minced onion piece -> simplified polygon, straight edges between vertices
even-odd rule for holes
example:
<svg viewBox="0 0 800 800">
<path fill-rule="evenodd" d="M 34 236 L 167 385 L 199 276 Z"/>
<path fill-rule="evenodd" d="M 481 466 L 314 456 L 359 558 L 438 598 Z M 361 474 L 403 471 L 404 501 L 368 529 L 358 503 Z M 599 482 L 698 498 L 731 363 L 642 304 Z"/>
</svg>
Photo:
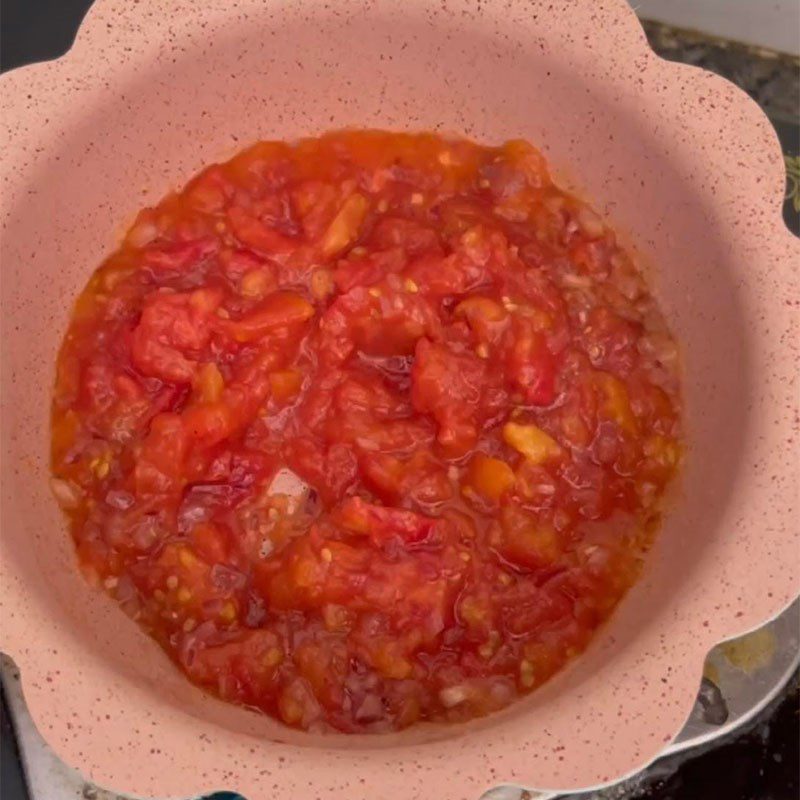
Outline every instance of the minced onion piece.
<svg viewBox="0 0 800 800">
<path fill-rule="evenodd" d="M 51 478 L 50 483 L 51 489 L 60 506 L 65 510 L 74 510 L 78 508 L 83 497 L 83 492 L 77 485 L 70 481 L 57 478 Z"/>
<path fill-rule="evenodd" d="M 133 495 L 127 491 L 112 489 L 106 495 L 105 500 L 107 504 L 116 509 L 121 510 L 126 510 L 133 506 L 135 502 L 135 499 Z"/>
<path fill-rule="evenodd" d="M 288 501 L 287 511 L 289 514 L 294 513 L 305 499 L 310 491 L 309 485 L 293 472 L 286 468 L 278 470 L 268 487 L 268 495 L 281 495 L 286 497 Z"/>
<path fill-rule="evenodd" d="M 126 238 L 126 242 L 132 246 L 138 248 L 144 247 L 159 237 L 160 232 L 156 224 L 152 220 L 145 219 L 136 223 L 128 232 Z"/>
<path fill-rule="evenodd" d="M 574 289 L 589 289 L 592 285 L 592 279 L 588 276 L 571 273 L 563 273 L 560 278 L 562 285 Z"/>
<path fill-rule="evenodd" d="M 593 238 L 598 238 L 603 235 L 605 228 L 602 220 L 598 214 L 588 207 L 584 206 L 579 208 L 576 214 L 576 221 L 583 233 Z"/>
<path fill-rule="evenodd" d="M 447 687 L 439 691 L 439 698 L 443 705 L 448 708 L 454 707 L 465 701 L 468 697 L 468 688 L 463 684 Z"/>
<path fill-rule="evenodd" d="M 641 354 L 654 360 L 669 368 L 674 366 L 677 362 L 678 358 L 678 349 L 676 344 L 668 334 L 657 332 L 650 332 L 642 336 L 638 342 L 638 349 Z"/>
<path fill-rule="evenodd" d="M 227 592 L 231 592 L 243 588 L 247 582 L 247 578 L 242 572 L 224 564 L 216 563 L 211 568 L 210 575 L 211 581 L 217 589 Z"/>
<path fill-rule="evenodd" d="M 356 710 L 354 716 L 355 719 L 360 722 L 371 722 L 381 719 L 384 715 L 384 710 L 383 703 L 380 696 L 373 693 L 366 695 Z"/>
</svg>

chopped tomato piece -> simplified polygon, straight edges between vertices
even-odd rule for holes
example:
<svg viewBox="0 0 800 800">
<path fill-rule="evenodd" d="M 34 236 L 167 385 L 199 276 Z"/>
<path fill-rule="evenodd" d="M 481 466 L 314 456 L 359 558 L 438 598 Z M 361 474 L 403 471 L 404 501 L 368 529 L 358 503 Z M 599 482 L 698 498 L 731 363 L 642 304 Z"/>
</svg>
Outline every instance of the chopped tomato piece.
<svg viewBox="0 0 800 800">
<path fill-rule="evenodd" d="M 335 443 L 329 446 L 321 445 L 309 436 L 290 441 L 286 447 L 286 457 L 288 465 L 310 484 L 322 497 L 326 503 L 332 503 L 340 499 L 357 478 L 357 458 L 352 448 L 344 443 Z"/>
<path fill-rule="evenodd" d="M 374 297 L 376 305 L 379 311 L 377 316 L 372 314 L 353 321 L 353 331 L 354 343 L 359 350 L 369 355 L 380 356 L 401 356 L 413 354 L 416 343 L 423 336 L 436 333 L 440 324 L 431 305 L 427 300 L 412 293 L 398 292 L 383 288 L 378 288 Z"/>
<path fill-rule="evenodd" d="M 556 369 L 555 360 L 549 349 L 544 335 L 535 330 L 533 323 L 530 319 L 515 317 L 505 339 L 506 349 L 506 370 L 512 384 L 521 394 L 524 402 L 539 406 L 550 405 L 555 399 L 555 379 Z"/>
<path fill-rule="evenodd" d="M 211 403 L 219 400 L 225 385 L 224 380 L 215 362 L 208 362 L 199 369 L 195 376 L 195 390 L 198 400 L 202 403 Z"/>
<path fill-rule="evenodd" d="M 139 324 L 133 332 L 131 350 L 133 364 L 145 375 L 175 382 L 190 382 L 195 372 L 196 363 L 192 356 L 201 354 L 210 339 L 212 328 L 212 313 L 222 301 L 221 293 L 213 289 L 201 289 L 187 294 L 154 294 L 149 297 L 143 310 Z"/>
<path fill-rule="evenodd" d="M 455 295 L 462 295 L 475 290 L 488 282 L 488 275 L 481 265 L 477 265 L 470 261 L 455 254 L 444 256 L 434 254 L 422 256 L 411 263 L 404 274 L 420 292 L 437 298 Z"/>
<path fill-rule="evenodd" d="M 438 442 L 449 452 L 456 454 L 464 453 L 473 446 L 477 438 L 483 388 L 487 379 L 485 366 L 480 359 L 469 353 L 461 353 L 423 338 L 417 344 L 414 366 L 412 372 L 412 402 L 418 411 L 432 414 L 439 425 Z"/>
<path fill-rule="evenodd" d="M 221 442 L 228 438 L 235 429 L 236 423 L 230 408 L 224 402 L 209 402 L 190 407 L 183 413 L 183 421 L 187 432 L 195 439 L 208 446 Z"/>
<path fill-rule="evenodd" d="M 320 347 L 322 354 L 333 363 L 339 362 L 357 350 L 369 355 L 386 357 L 411 355 L 417 342 L 425 335 L 436 335 L 440 326 L 440 322 L 431 303 L 423 297 L 381 284 L 366 291 L 359 287 L 339 297 L 325 312 L 320 323 L 321 342 Z"/>
<path fill-rule="evenodd" d="M 292 199 L 293 205 L 302 222 L 305 235 L 312 240 L 318 239 L 330 224 L 336 212 L 339 199 L 339 193 L 334 185 L 315 180 L 310 180 L 299 184 L 292 190 Z"/>
<path fill-rule="evenodd" d="M 489 502 L 499 502 L 504 495 L 515 486 L 515 476 L 513 471 L 507 463 L 499 459 L 489 457 L 481 453 L 476 453 L 471 459 L 467 473 L 467 477 L 463 489 L 465 493 L 472 492 L 476 493 Z"/>
<path fill-rule="evenodd" d="M 204 522 L 197 525 L 192 531 L 191 537 L 197 552 L 202 558 L 210 564 L 219 563 L 227 560 L 228 548 L 226 537 L 220 528 L 208 522 Z"/>
<path fill-rule="evenodd" d="M 345 293 L 358 286 L 371 286 L 380 282 L 389 274 L 400 272 L 406 264 L 406 255 L 403 250 L 397 248 L 389 250 L 366 254 L 361 254 L 340 260 L 334 273 L 336 286 L 340 292 Z"/>
<path fill-rule="evenodd" d="M 300 371 L 291 369 L 274 372 L 270 374 L 271 395 L 280 403 L 285 403 L 291 400 L 299 394 L 303 381 L 303 375 Z"/>
<path fill-rule="evenodd" d="M 593 308 L 589 313 L 586 324 L 583 328 L 581 338 L 586 352 L 594 366 L 609 373 L 623 377 L 629 375 L 638 357 L 637 342 L 641 337 L 641 326 L 623 318 L 607 307 Z"/>
<path fill-rule="evenodd" d="M 227 213 L 232 231 L 241 244 L 265 255 L 277 255 L 288 254 L 297 246 L 296 242 L 263 222 L 259 218 L 237 206 L 232 206 Z"/>
<path fill-rule="evenodd" d="M 348 197 L 332 221 L 322 238 L 320 246 L 323 256 L 329 258 L 341 252 L 357 238 L 361 224 L 369 208 L 369 204 L 366 198 L 356 193 Z"/>
<path fill-rule="evenodd" d="M 427 253 L 441 254 L 441 246 L 436 231 L 417 222 L 400 217 L 387 216 L 378 221 L 370 236 L 370 243 L 378 250 L 398 251 L 414 257 Z"/>
<path fill-rule="evenodd" d="M 532 424 L 525 425 L 512 422 L 507 422 L 503 428 L 503 437 L 506 443 L 519 452 L 530 462 L 536 465 L 540 464 L 552 458 L 558 458 L 563 451 L 556 441 L 540 428 Z"/>
<path fill-rule="evenodd" d="M 595 380 L 602 393 L 601 413 L 614 421 L 627 433 L 635 434 L 638 429 L 638 423 L 631 409 L 628 393 L 624 383 L 613 375 L 606 373 L 596 373 Z"/>
<path fill-rule="evenodd" d="M 179 415 L 173 414 L 161 414 L 153 419 L 150 432 L 142 444 L 142 449 L 134 470 L 137 494 L 148 495 L 173 494 L 181 489 L 185 482 L 183 471 L 189 443 L 186 429 Z"/>
<path fill-rule="evenodd" d="M 508 313 L 501 304 L 489 298 L 477 295 L 473 295 L 460 302 L 455 309 L 456 316 L 462 315 L 468 320 L 470 327 L 474 330 L 481 341 L 489 343 L 493 343 L 498 340 L 504 331 L 508 320 Z"/>
<path fill-rule="evenodd" d="M 548 566 L 558 558 L 561 548 L 559 537 L 551 524 L 534 516 L 514 505 L 508 505 L 501 508 L 499 526 L 494 530 L 491 540 L 492 544 L 505 559 L 517 566 L 534 569 Z"/>
<path fill-rule="evenodd" d="M 222 320 L 217 323 L 218 327 L 228 333 L 238 342 L 250 342 L 261 338 L 277 329 L 286 328 L 304 323 L 314 315 L 314 307 L 300 295 L 292 292 L 276 292 L 271 295 L 253 312 L 238 320 Z"/>
<path fill-rule="evenodd" d="M 334 518 L 337 523 L 353 532 L 369 536 L 375 545 L 380 545 L 397 536 L 404 544 L 418 544 L 430 536 L 436 524 L 436 520 L 411 511 L 397 508 L 392 508 L 366 503 L 357 497 L 347 499 L 335 513 Z"/>
<path fill-rule="evenodd" d="M 445 470 L 440 462 L 424 450 L 419 450 L 407 459 L 386 453 L 366 453 L 359 462 L 365 479 L 377 494 L 385 501 L 394 504 L 405 498 L 420 506 L 431 506 L 444 502 L 452 496 L 452 487 Z"/>
<path fill-rule="evenodd" d="M 265 263 L 262 259 L 250 251 L 242 249 L 233 250 L 225 248 L 220 251 L 218 258 L 224 272 L 233 277 L 240 277 L 247 273 L 264 269 Z"/>
</svg>

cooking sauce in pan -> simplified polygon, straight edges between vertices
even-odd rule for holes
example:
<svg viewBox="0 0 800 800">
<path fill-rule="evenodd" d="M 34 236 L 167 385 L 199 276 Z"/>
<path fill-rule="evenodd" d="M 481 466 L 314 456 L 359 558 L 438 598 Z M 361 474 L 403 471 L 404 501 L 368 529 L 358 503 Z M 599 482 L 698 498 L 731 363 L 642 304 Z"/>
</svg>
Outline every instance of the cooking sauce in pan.
<svg viewBox="0 0 800 800">
<path fill-rule="evenodd" d="M 614 234 L 590 208 L 552 183 L 541 155 L 523 141 L 492 148 L 436 136 L 347 131 L 291 144 L 264 142 L 200 173 L 180 192 L 141 212 L 119 249 L 96 271 L 79 299 L 59 356 L 52 425 L 53 488 L 68 515 L 82 569 L 158 641 L 192 681 L 229 701 L 260 709 L 295 727 L 353 732 L 404 728 L 418 720 L 461 720 L 491 712 L 539 685 L 582 649 L 634 580 L 660 518 L 660 500 L 680 461 L 680 410 L 676 347 L 652 296 Z"/>
</svg>

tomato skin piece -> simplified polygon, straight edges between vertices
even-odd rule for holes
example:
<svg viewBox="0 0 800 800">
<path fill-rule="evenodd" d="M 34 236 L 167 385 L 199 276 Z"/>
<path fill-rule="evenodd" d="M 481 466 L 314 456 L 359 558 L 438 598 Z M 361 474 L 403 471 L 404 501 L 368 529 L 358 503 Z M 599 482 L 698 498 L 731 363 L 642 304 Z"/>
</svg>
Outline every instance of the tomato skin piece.
<svg viewBox="0 0 800 800">
<path fill-rule="evenodd" d="M 219 250 L 219 241 L 215 238 L 207 237 L 202 239 L 185 242 L 176 242 L 168 245 L 154 246 L 147 248 L 143 255 L 144 264 L 154 270 L 164 270 L 183 271 L 214 254 Z"/>
</svg>

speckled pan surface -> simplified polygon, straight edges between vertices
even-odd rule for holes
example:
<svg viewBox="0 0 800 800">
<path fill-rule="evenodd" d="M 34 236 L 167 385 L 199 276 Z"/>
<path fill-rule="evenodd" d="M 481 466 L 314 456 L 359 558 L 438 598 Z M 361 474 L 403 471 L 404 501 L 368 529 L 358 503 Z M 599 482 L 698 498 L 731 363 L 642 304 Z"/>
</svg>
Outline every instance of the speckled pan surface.
<svg viewBox="0 0 800 800">
<path fill-rule="evenodd" d="M 7 74 L 2 80 L 2 556 L 0 560 L 2 648 L 18 662 L 29 707 L 43 734 L 62 757 L 101 785 L 143 796 L 179 797 L 222 788 L 238 790 L 252 800 L 302 798 L 471 799 L 500 782 L 566 790 L 608 781 L 649 761 L 676 734 L 692 705 L 705 653 L 718 640 L 745 631 L 780 611 L 798 593 L 798 347 L 800 343 L 800 246 L 779 219 L 784 165 L 767 118 L 740 91 L 710 74 L 659 60 L 649 49 L 635 16 L 623 1 L 511 0 L 478 4 L 461 0 L 339 0 L 335 3 L 268 0 L 97 0 L 67 57 Z M 643 578 L 587 654 L 535 695 L 488 719 L 445 729 L 420 726 L 386 738 L 314 737 L 208 698 L 187 684 L 158 649 L 106 598 L 88 588 L 75 567 L 71 542 L 47 487 L 48 409 L 56 348 L 76 294 L 138 208 L 182 182 L 200 167 L 260 138 L 289 138 L 344 126 L 439 129 L 493 142 L 520 136 L 540 145 L 562 182 L 590 197 L 654 267 L 650 277 L 685 348 L 689 455 L 681 490 Z"/>
</svg>

